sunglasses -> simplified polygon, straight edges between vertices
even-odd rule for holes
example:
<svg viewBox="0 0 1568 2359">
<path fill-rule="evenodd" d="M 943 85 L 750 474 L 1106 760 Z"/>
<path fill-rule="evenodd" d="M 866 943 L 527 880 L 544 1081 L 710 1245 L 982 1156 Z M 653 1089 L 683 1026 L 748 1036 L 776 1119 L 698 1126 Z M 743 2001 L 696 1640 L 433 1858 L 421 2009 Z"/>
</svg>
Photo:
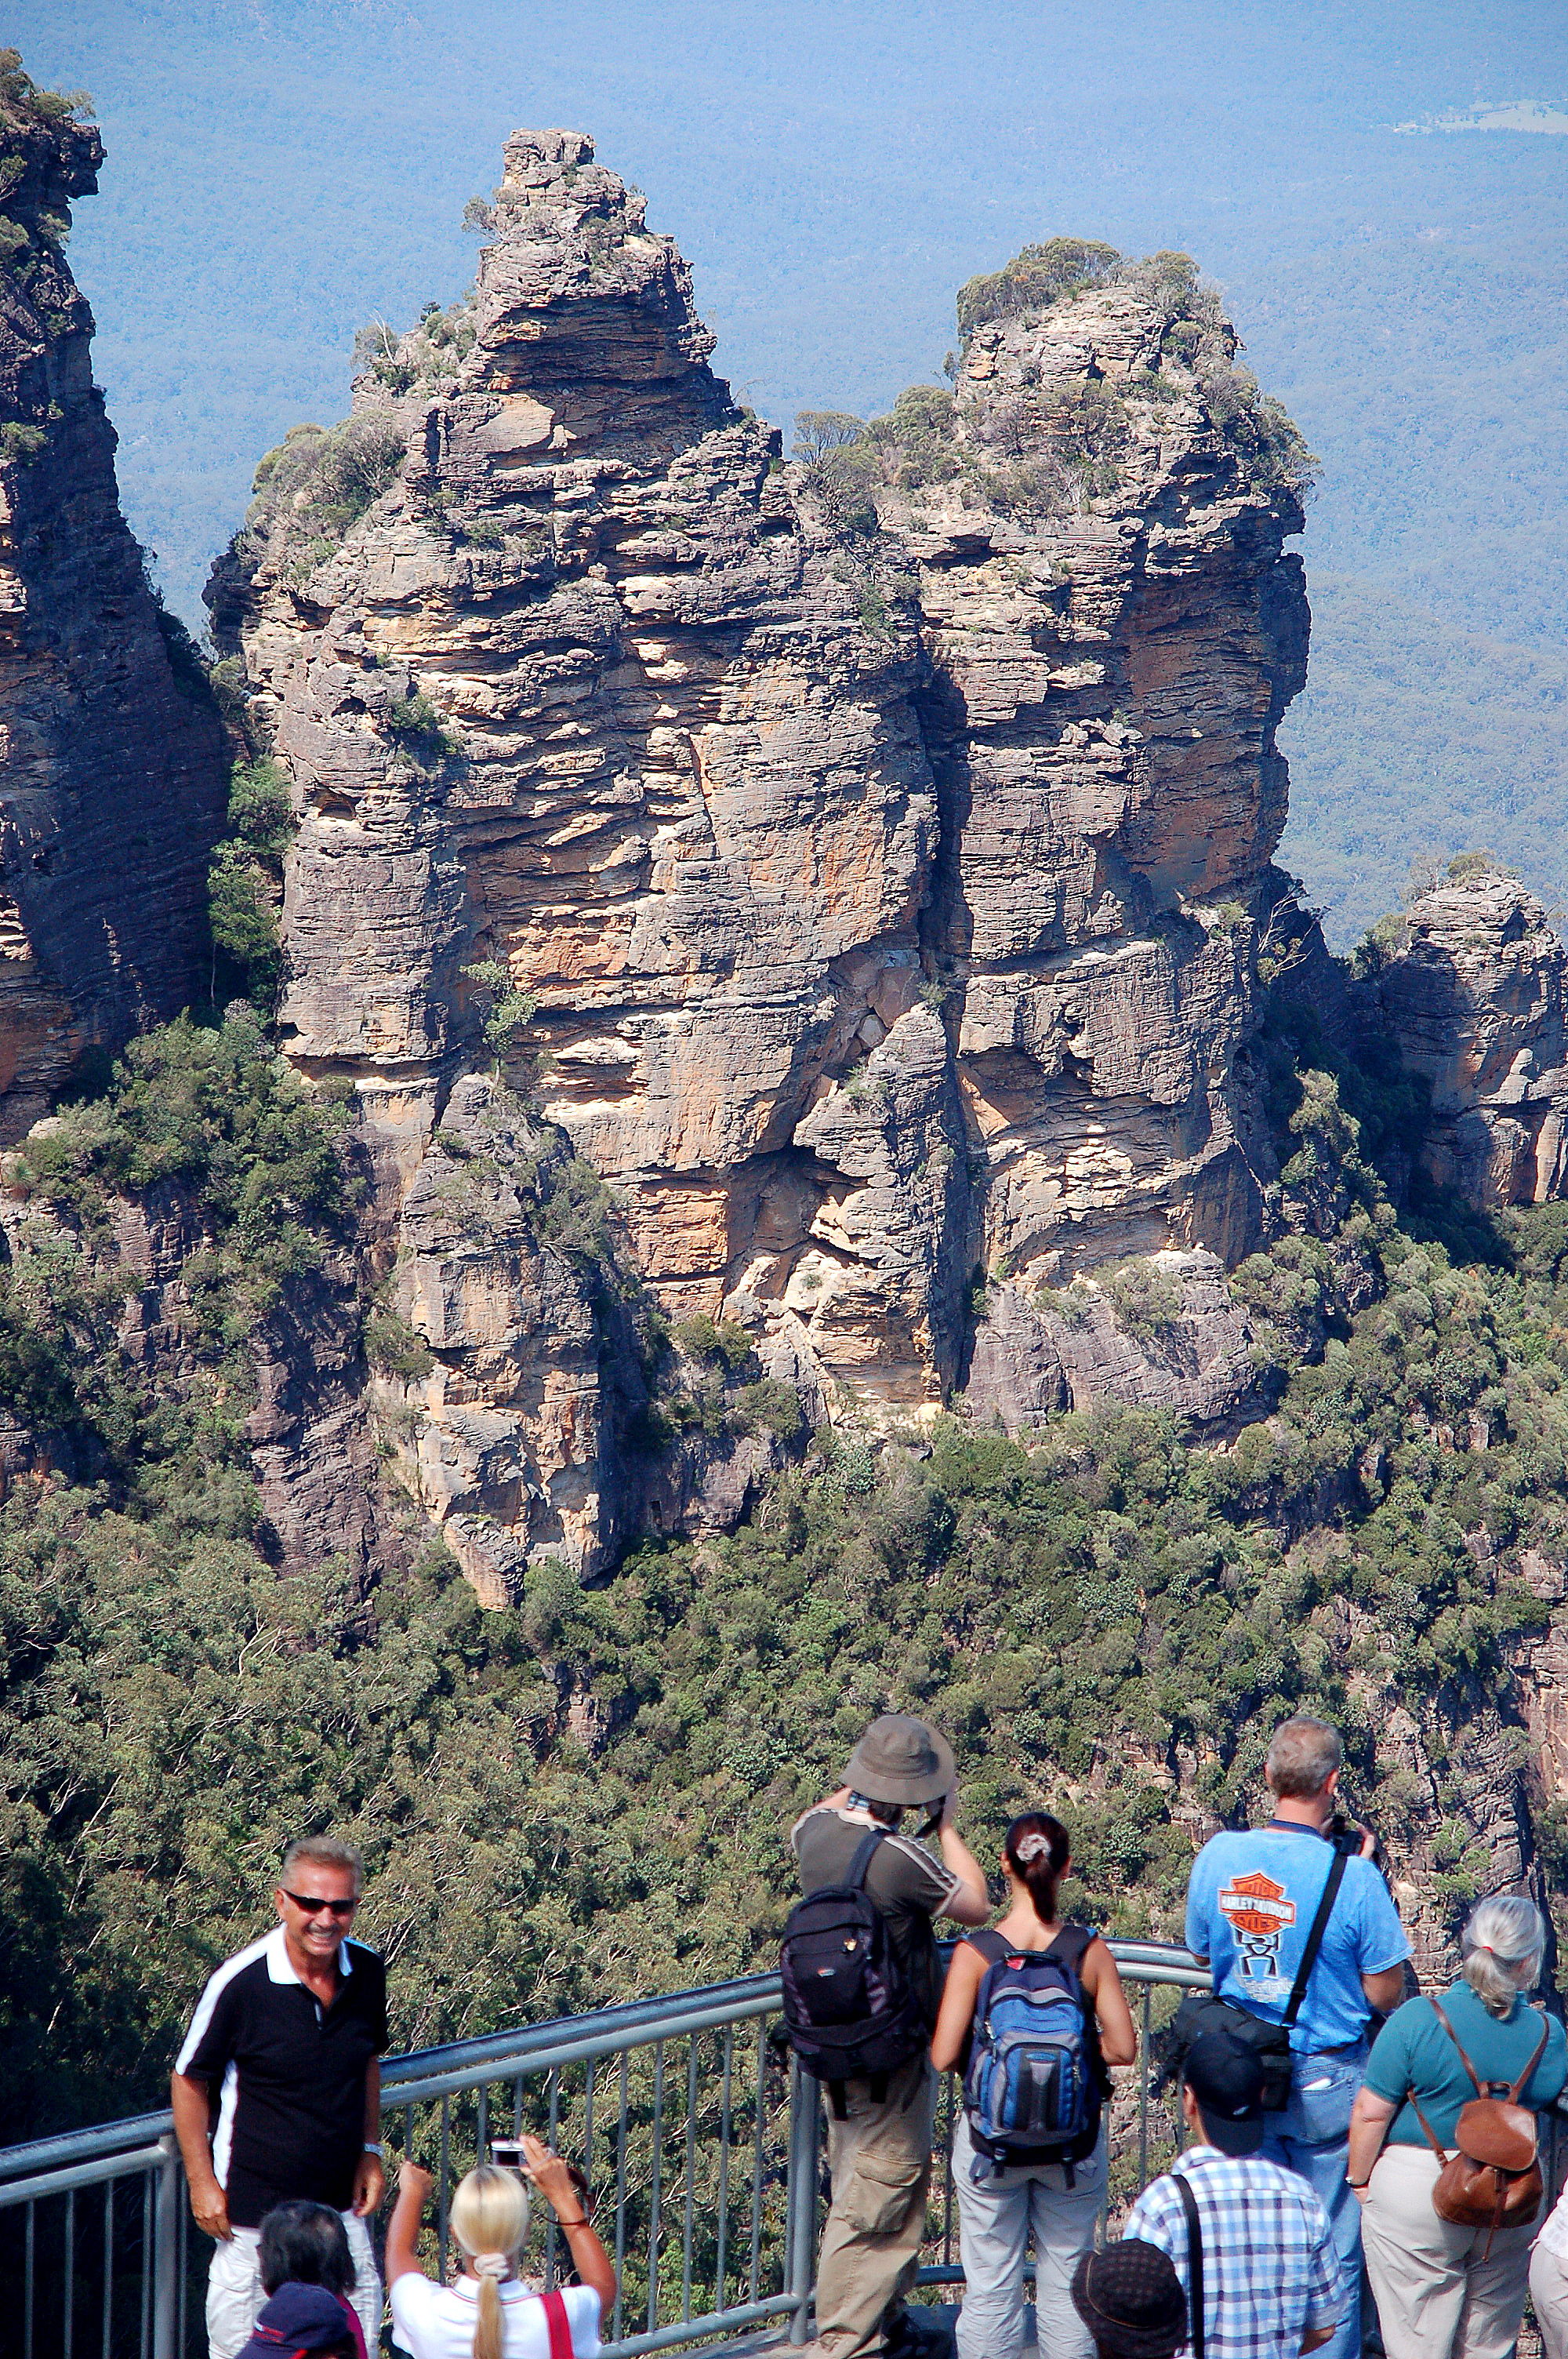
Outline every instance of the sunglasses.
<svg viewBox="0 0 1568 2359">
<path fill-rule="evenodd" d="M 353 1914 L 359 1904 L 358 1897 L 348 1899 L 328 1899 L 298 1895 L 281 1887 L 284 1897 L 303 1913 L 315 1914 L 329 1912 L 336 1919 L 347 1919 Z"/>
</svg>

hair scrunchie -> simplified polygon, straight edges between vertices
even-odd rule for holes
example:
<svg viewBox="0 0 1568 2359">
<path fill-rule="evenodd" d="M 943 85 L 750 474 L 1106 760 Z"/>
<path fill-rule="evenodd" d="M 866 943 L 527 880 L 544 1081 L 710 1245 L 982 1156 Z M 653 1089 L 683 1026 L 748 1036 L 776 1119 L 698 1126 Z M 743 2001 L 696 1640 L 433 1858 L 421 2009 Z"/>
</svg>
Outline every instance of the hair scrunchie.
<svg viewBox="0 0 1568 2359">
<path fill-rule="evenodd" d="M 501 2281 L 512 2275 L 512 2256 L 504 2253 L 487 2253 L 470 2256 L 470 2267 L 477 2277 Z"/>
<path fill-rule="evenodd" d="M 1018 1844 L 1015 1856 L 1022 1865 L 1043 1854 L 1049 1854 L 1051 1848 L 1050 1838 L 1036 1830 L 1025 1836 Z"/>
</svg>

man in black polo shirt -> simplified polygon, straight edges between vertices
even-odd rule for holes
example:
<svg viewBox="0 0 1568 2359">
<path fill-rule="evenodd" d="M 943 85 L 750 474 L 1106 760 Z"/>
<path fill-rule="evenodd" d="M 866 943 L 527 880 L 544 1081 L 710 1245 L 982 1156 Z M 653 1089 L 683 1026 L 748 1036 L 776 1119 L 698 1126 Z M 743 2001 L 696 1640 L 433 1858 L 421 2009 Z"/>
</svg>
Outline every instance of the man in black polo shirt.
<svg viewBox="0 0 1568 2359">
<path fill-rule="evenodd" d="M 273 1932 L 227 1961 L 207 1982 L 171 2078 L 172 2104 L 196 2223 L 217 2241 L 208 2280 L 207 2323 L 211 2359 L 233 2359 L 249 2338 L 265 2298 L 256 2258 L 260 2223 L 273 2205 L 291 2198 L 319 2201 L 341 2212 L 358 2272 L 353 2299 L 371 2350 L 378 2346 L 383 2299 L 367 2224 L 385 2189 L 379 2141 L 380 2056 L 387 2045 L 384 1969 L 376 1953 L 346 1937 L 361 1894 L 362 1864 L 357 1852 L 329 1837 L 312 1837 L 289 1845 L 274 1897 L 280 1921 Z"/>
</svg>

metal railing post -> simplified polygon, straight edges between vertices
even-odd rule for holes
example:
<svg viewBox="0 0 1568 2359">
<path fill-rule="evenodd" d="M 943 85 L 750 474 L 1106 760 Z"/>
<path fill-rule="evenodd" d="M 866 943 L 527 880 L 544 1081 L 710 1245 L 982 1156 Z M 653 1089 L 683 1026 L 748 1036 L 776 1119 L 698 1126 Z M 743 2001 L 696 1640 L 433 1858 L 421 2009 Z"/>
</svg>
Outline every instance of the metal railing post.
<svg viewBox="0 0 1568 2359">
<path fill-rule="evenodd" d="M 817 2082 L 802 2072 L 797 2062 L 792 2065 L 791 2115 L 787 2188 L 785 2291 L 797 2301 L 791 2319 L 788 2340 L 793 2346 L 804 2345 L 809 2338 L 809 2302 L 814 2285 L 820 2148 L 821 2111 Z"/>
<path fill-rule="evenodd" d="M 171 2133 L 157 2141 L 163 2159 L 158 2175 L 154 2249 L 156 2273 L 153 2301 L 152 2359 L 182 2359 L 178 2350 L 179 2296 L 179 2212 L 182 2174 L 178 2143 Z"/>
</svg>

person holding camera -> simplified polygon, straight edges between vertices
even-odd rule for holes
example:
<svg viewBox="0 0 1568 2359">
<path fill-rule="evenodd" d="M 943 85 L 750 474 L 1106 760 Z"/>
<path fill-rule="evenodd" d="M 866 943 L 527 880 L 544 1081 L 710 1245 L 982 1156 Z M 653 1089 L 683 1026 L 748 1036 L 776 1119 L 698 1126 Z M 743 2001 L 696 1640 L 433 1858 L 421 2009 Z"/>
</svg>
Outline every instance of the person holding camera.
<svg viewBox="0 0 1568 2359">
<path fill-rule="evenodd" d="M 784 1940 L 785 2014 L 802 2065 L 825 2082 L 832 2199 L 820 2245 L 816 2288 L 817 2352 L 826 2359 L 862 2359 L 911 2347 L 914 2337 L 902 2301 L 914 2277 L 925 2226 L 935 2082 L 928 2050 L 937 2015 L 942 1974 L 931 1925 L 937 1915 L 979 1927 L 991 1913 L 985 1875 L 954 1825 L 956 1762 L 945 1737 L 920 1718 L 891 1712 L 873 1723 L 849 1757 L 844 1786 L 799 1819 L 790 1836 L 806 1900 L 793 1913 Z M 835 1958 L 869 1971 L 876 1988 L 863 2020 L 856 2019 L 856 1999 L 825 2008 L 820 2027 L 810 2021 L 818 1993 L 829 1989 Z M 920 1834 L 936 1836 L 940 1858 L 899 1829 L 911 1809 L 928 1814 Z M 818 2030 L 825 2044 L 841 2036 L 844 2069 L 840 2074 L 811 2045 Z M 851 1962 L 838 1929 L 837 1911 L 858 1947 Z"/>
<path fill-rule="evenodd" d="M 395 2343 L 415 2359 L 552 2359 L 567 2340 L 576 2359 L 598 2359 L 601 2320 L 616 2297 L 616 2272 L 588 2216 L 579 2180 L 569 2165 L 535 2136 L 524 2136 L 518 2169 L 486 2162 L 467 2174 L 453 2192 L 449 2217 L 465 2267 L 453 2286 L 442 2286 L 419 2269 L 416 2248 L 423 2212 L 435 2182 L 430 2173 L 407 2158 L 399 2168 L 397 2198 L 387 2231 L 385 2256 Z M 579 2283 L 546 2292 L 521 2275 L 521 2257 L 531 2223 L 530 2180 L 552 2205 Z"/>
<path fill-rule="evenodd" d="M 1345 2180 L 1351 2111 L 1368 2056 L 1367 2032 L 1371 2015 L 1388 2013 L 1402 2000 L 1411 1949 L 1365 1828 L 1342 1832 L 1334 1824 L 1343 1756 L 1338 1732 L 1320 1719 L 1298 1714 L 1276 1728 L 1266 1756 L 1264 1776 L 1274 1799 L 1274 1815 L 1262 1829 L 1222 1832 L 1206 1843 L 1191 1872 L 1186 1915 L 1186 1944 L 1212 1972 L 1214 1993 L 1229 2007 L 1289 2031 L 1289 2086 L 1285 2104 L 1265 2114 L 1261 2155 L 1305 2179 L 1325 2208 L 1348 2285 L 1360 2283 L 1361 2212 Z M 1359 2359 L 1361 2322 L 1355 2305 L 1325 2346 L 1325 2359 Z"/>
</svg>

